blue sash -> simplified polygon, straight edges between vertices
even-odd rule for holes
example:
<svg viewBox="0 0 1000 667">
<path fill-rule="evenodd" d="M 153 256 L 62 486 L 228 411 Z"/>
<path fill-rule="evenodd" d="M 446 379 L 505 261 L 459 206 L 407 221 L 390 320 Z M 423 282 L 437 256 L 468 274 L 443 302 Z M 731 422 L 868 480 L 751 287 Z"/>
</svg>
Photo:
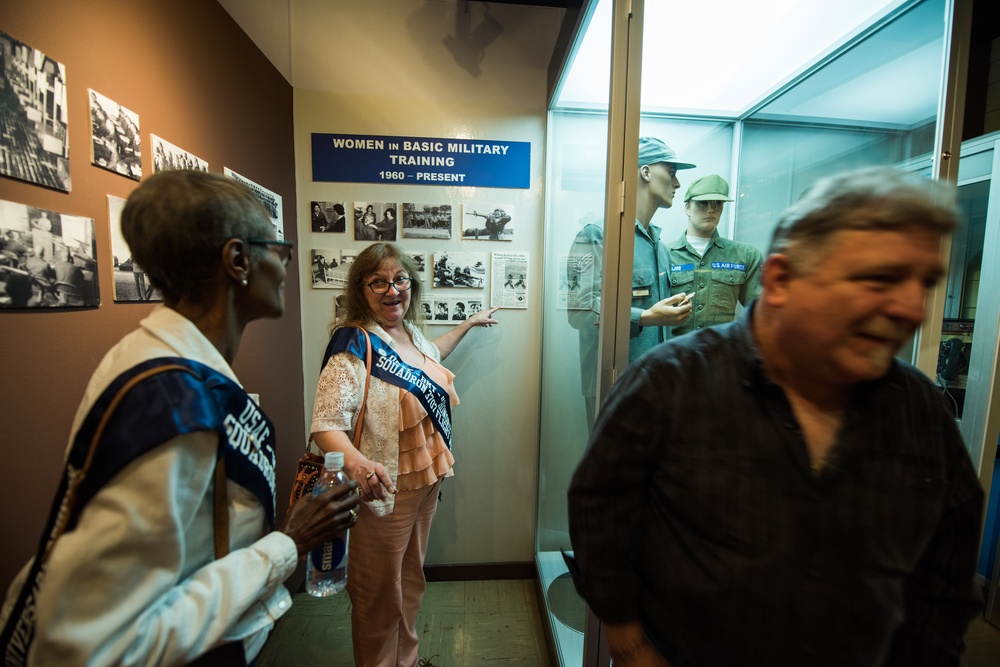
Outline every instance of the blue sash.
<svg viewBox="0 0 1000 667">
<path fill-rule="evenodd" d="M 376 335 L 370 335 L 373 354 L 371 369 L 372 376 L 402 389 L 414 395 L 430 417 L 435 427 L 441 434 L 450 451 L 452 431 L 450 407 L 450 395 L 422 371 L 407 364 L 383 341 Z M 347 351 L 366 363 L 367 347 L 364 335 L 358 327 L 341 327 L 335 331 L 326 349 L 322 367 L 325 367 L 331 357 L 335 354 Z"/>
<path fill-rule="evenodd" d="M 243 389 L 228 377 L 201 363 L 185 359 L 164 357 L 146 361 L 124 372 L 114 380 L 95 402 L 81 424 L 68 453 L 65 470 L 32 566 L 0 637 L 5 667 L 24 664 L 33 638 L 35 602 L 44 576 L 45 558 L 63 523 L 66 531 L 73 530 L 88 502 L 113 478 L 134 460 L 177 436 L 202 431 L 215 431 L 220 435 L 217 457 L 225 456 L 227 478 L 253 492 L 263 507 L 270 527 L 274 526 L 275 509 L 274 498 L 275 476 L 274 427 Z M 140 374 L 158 366 L 181 366 L 144 379 L 126 392 L 116 405 L 111 405 L 121 389 Z M 77 485 L 73 483 L 85 467 L 91 443 L 102 419 L 110 414 L 85 478 Z"/>
</svg>

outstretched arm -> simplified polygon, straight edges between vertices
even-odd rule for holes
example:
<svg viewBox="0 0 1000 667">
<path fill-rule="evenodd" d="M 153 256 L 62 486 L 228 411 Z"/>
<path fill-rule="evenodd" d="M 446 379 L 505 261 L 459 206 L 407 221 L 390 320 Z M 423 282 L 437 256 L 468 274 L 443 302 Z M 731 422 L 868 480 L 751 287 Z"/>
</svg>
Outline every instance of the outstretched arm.
<svg viewBox="0 0 1000 667">
<path fill-rule="evenodd" d="M 476 326 L 488 327 L 500 323 L 492 316 L 500 307 L 494 307 L 487 310 L 480 311 L 472 315 L 451 330 L 435 339 L 433 343 L 438 347 L 443 361 L 454 350 L 469 331 Z"/>
</svg>

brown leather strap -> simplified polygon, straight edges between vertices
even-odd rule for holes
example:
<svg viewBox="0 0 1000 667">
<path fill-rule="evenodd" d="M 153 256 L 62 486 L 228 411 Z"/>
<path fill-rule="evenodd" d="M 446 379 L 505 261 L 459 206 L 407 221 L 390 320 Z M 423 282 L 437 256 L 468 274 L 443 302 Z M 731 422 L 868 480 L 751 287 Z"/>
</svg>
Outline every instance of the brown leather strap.
<svg viewBox="0 0 1000 667">
<path fill-rule="evenodd" d="M 229 515 L 225 458 L 225 452 L 217 460 L 214 473 L 214 546 L 216 559 L 220 559 L 229 553 Z"/>
<path fill-rule="evenodd" d="M 75 503 L 76 491 L 84 480 L 92 464 L 98 445 L 109 422 L 118 406 L 125 396 L 135 385 L 152 376 L 161 373 L 171 371 L 181 371 L 195 374 L 190 368 L 176 364 L 169 364 L 148 369 L 131 378 L 121 387 L 109 403 L 96 428 L 88 450 L 87 456 L 81 469 L 70 479 L 64 500 L 65 510 L 61 512 L 57 523 L 52 532 L 47 548 L 42 557 L 42 562 L 46 562 L 57 538 L 63 533 L 70 514 L 71 509 Z"/>
<path fill-rule="evenodd" d="M 363 423 L 371 377 L 371 368 L 373 352 L 369 334 L 364 328 L 358 327 L 365 337 L 367 346 L 366 363 L 366 377 L 364 395 L 357 422 L 353 442 L 353 446 L 360 451 L 360 442 Z"/>
</svg>

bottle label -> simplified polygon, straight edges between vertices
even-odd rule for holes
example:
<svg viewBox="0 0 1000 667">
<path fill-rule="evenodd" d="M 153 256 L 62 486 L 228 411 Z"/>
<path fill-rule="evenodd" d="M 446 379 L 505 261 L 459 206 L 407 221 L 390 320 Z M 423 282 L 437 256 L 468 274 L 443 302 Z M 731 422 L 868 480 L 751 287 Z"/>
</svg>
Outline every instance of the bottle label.
<svg viewBox="0 0 1000 667">
<path fill-rule="evenodd" d="M 345 539 L 338 537 L 332 541 L 324 543 L 319 547 L 311 552 L 310 558 L 314 569 L 321 572 L 330 572 L 345 561 L 347 546 Z"/>
</svg>

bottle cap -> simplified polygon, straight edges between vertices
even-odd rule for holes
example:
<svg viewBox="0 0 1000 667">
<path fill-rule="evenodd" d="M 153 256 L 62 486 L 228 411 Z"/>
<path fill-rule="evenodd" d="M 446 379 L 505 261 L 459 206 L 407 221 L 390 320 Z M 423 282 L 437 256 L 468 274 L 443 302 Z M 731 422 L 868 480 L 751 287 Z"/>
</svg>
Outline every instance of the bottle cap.
<svg viewBox="0 0 1000 667">
<path fill-rule="evenodd" d="M 332 469 L 334 470 L 342 468 L 344 463 L 344 452 L 335 451 L 333 452 L 326 452 L 324 458 L 324 465 L 326 469 Z"/>
</svg>

